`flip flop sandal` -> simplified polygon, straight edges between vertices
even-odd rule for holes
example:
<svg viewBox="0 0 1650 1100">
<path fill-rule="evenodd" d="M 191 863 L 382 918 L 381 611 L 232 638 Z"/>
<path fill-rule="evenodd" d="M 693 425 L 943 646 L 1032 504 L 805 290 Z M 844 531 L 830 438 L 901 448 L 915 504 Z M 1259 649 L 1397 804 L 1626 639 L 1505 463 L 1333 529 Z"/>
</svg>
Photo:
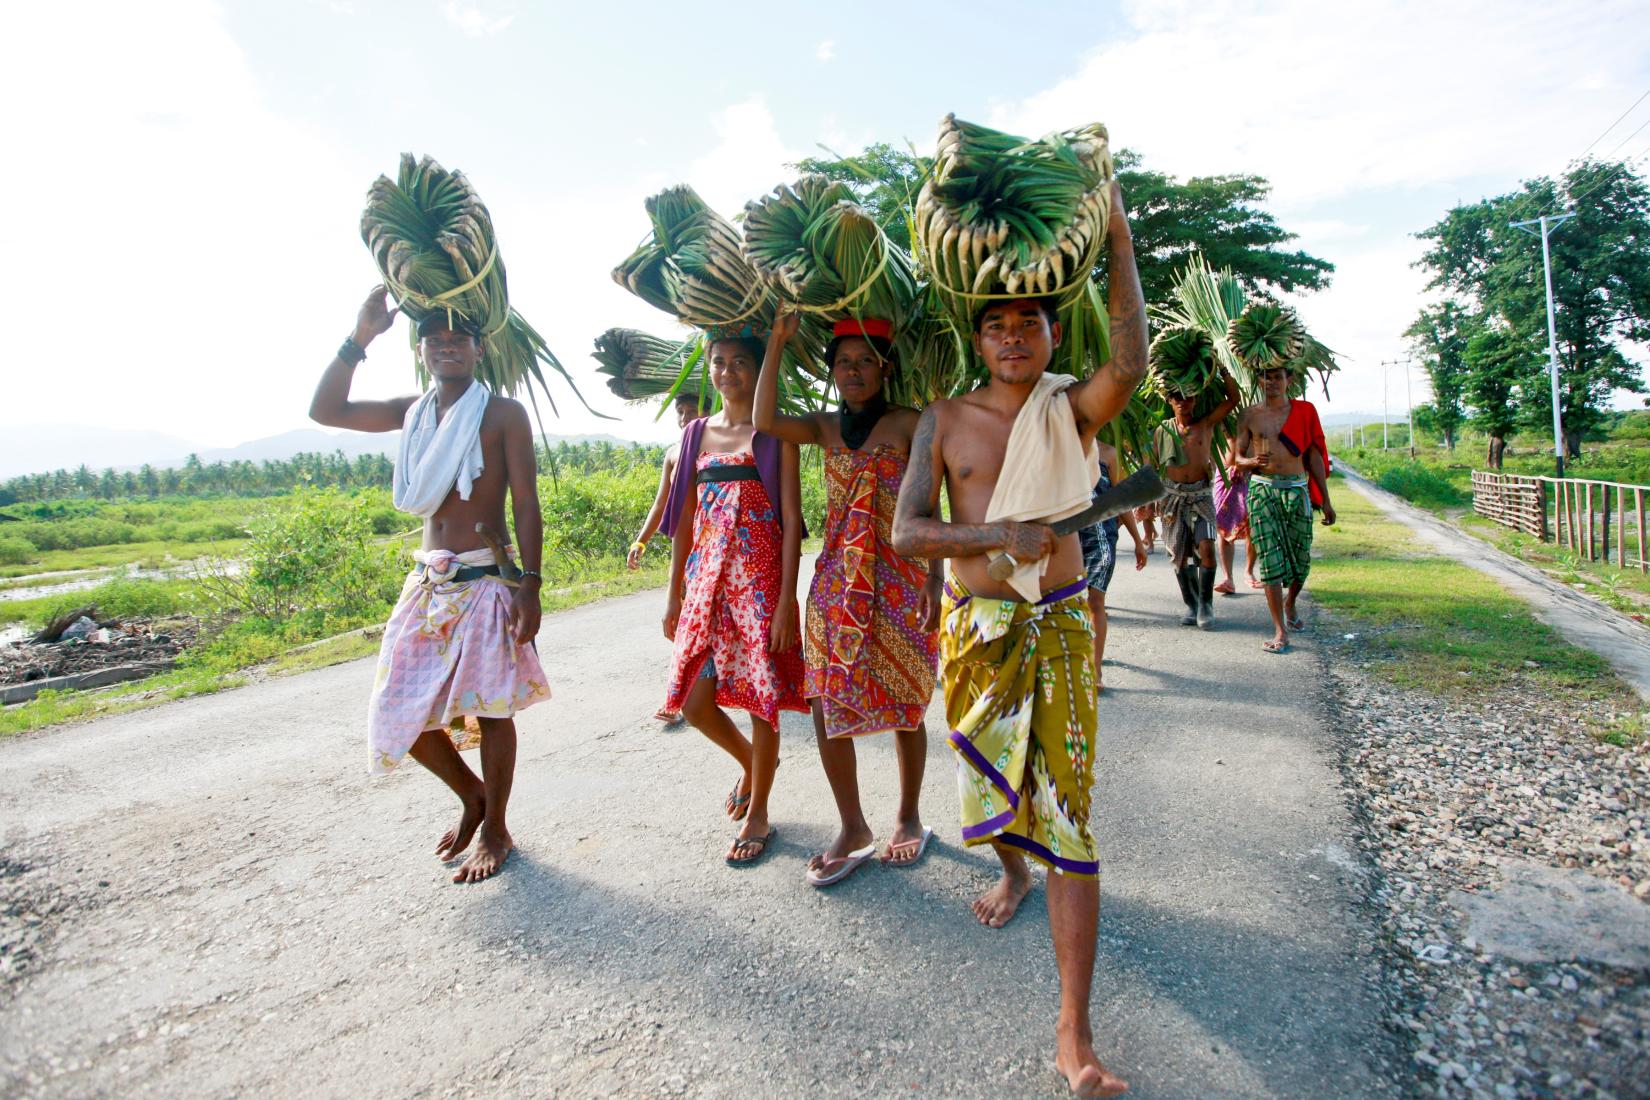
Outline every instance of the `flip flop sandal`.
<svg viewBox="0 0 1650 1100">
<path fill-rule="evenodd" d="M 724 861 L 731 866 L 739 866 L 752 864 L 760 860 L 767 850 L 769 844 L 777 834 L 777 829 L 770 828 L 769 832 L 765 836 L 747 838 L 742 840 L 735 834 L 729 854 Z M 735 859 L 732 852 L 740 848 L 756 847 L 755 854 L 742 859 Z"/>
<path fill-rule="evenodd" d="M 1286 628 L 1292 632 L 1300 633 L 1305 631 L 1306 627 L 1303 619 L 1298 616 L 1292 619 L 1285 619 Z"/>
<path fill-rule="evenodd" d="M 725 811 L 733 821 L 742 821 L 748 813 L 748 804 L 752 795 L 749 791 L 743 795 L 739 795 L 739 787 L 743 780 L 742 775 L 735 783 L 725 802 Z"/>
<path fill-rule="evenodd" d="M 913 866 L 922 859 L 933 833 L 933 829 L 925 825 L 920 840 L 913 842 L 905 842 L 895 846 L 891 842 L 881 861 L 884 865 L 902 869 Z M 897 850 L 903 852 L 915 846 L 917 851 L 909 860 L 895 861 L 890 857 Z"/>
<path fill-rule="evenodd" d="M 843 880 L 857 870 L 875 854 L 875 841 L 861 848 L 850 852 L 846 856 L 835 860 L 823 858 L 819 868 L 811 868 L 806 872 L 805 879 L 812 886 L 819 888 L 831 886 Z"/>
<path fill-rule="evenodd" d="M 1265 587 L 1264 583 L 1258 580 L 1251 578 L 1248 583 L 1250 588 L 1255 589 L 1262 589 Z"/>
<path fill-rule="evenodd" d="M 1292 647 L 1290 643 L 1277 643 L 1270 640 L 1262 643 L 1263 652 L 1268 654 L 1279 655 L 1289 653 Z"/>
</svg>

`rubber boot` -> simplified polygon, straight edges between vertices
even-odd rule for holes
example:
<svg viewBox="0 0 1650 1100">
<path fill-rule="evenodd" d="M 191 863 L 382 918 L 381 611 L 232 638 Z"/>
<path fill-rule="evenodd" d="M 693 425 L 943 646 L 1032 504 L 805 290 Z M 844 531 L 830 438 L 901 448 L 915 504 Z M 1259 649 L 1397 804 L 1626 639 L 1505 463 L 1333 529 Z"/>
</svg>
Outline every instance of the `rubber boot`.
<svg viewBox="0 0 1650 1100">
<path fill-rule="evenodd" d="M 1195 625 L 1198 620 L 1198 606 L 1195 590 L 1196 581 L 1192 573 L 1192 566 L 1188 565 L 1176 571 L 1176 575 L 1186 609 L 1180 620 L 1181 625 Z"/>
<path fill-rule="evenodd" d="M 1198 602 L 1196 614 L 1196 625 L 1202 630 L 1211 630 L 1213 625 L 1213 591 L 1216 573 L 1216 568 L 1199 566 L 1197 570 Z"/>
</svg>

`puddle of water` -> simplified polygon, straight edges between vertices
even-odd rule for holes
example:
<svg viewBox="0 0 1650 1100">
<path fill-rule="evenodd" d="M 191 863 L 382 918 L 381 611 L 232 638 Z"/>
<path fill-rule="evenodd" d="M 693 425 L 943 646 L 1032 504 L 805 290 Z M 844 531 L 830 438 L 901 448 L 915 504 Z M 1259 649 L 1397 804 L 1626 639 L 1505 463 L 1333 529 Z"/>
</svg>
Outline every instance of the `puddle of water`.
<svg viewBox="0 0 1650 1100">
<path fill-rule="evenodd" d="M 144 569 L 134 563 L 124 567 L 97 571 L 58 583 L 0 589 L 0 602 L 11 600 L 39 598 L 88 589 L 116 577 L 131 579 L 171 579 L 193 576 L 204 570 L 207 558 L 154 569 Z M 238 574 L 240 567 L 238 562 L 224 563 L 221 568 L 231 575 Z M 40 574 L 37 576 L 50 576 L 54 574 Z"/>
</svg>

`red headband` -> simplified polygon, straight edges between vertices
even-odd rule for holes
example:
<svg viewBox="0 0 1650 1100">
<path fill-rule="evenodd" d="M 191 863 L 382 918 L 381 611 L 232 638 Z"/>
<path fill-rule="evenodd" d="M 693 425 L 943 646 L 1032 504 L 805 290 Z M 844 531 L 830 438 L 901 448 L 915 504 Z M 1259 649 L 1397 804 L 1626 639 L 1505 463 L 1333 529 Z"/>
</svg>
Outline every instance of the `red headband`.
<svg viewBox="0 0 1650 1100">
<path fill-rule="evenodd" d="M 851 336 L 878 337 L 891 340 L 892 332 L 892 323 L 887 320 L 868 318 L 863 320 L 847 319 L 839 320 L 834 324 L 832 332 L 833 337 Z"/>
</svg>

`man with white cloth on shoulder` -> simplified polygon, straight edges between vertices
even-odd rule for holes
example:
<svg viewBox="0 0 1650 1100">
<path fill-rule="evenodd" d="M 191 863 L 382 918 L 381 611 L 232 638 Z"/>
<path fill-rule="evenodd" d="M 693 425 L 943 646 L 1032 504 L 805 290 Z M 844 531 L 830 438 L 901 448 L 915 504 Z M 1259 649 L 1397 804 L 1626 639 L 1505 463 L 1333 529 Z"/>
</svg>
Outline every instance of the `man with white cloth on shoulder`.
<svg viewBox="0 0 1650 1100">
<path fill-rule="evenodd" d="M 372 340 L 389 329 L 395 316 L 380 285 L 362 305 L 353 333 L 327 367 L 311 402 L 310 417 L 326 426 L 373 432 L 403 431 L 394 469 L 393 504 L 424 519 L 422 547 L 385 630 L 369 712 L 369 767 L 373 774 L 386 774 L 408 753 L 446 783 L 463 802 L 460 820 L 438 842 L 437 858 L 454 861 L 476 839 L 476 849 L 454 874 L 454 882 L 477 882 L 496 873 L 513 848 L 505 817 L 516 757 L 515 712 L 550 695 L 533 643 L 540 626 L 542 523 L 536 490 L 536 461 L 530 423 L 522 404 L 490 393 L 475 377 L 482 351 L 477 327 L 456 313 L 434 311 L 418 322 L 418 355 L 436 384 L 422 395 L 379 400 L 351 400 L 352 374 Z M 502 579 L 500 565 L 478 527 L 503 532 L 506 489 L 520 546 L 520 578 L 513 588 Z M 479 743 L 483 776 L 478 778 L 458 753 Z M 466 715 L 479 723 L 479 738 L 463 730 Z"/>
</svg>

